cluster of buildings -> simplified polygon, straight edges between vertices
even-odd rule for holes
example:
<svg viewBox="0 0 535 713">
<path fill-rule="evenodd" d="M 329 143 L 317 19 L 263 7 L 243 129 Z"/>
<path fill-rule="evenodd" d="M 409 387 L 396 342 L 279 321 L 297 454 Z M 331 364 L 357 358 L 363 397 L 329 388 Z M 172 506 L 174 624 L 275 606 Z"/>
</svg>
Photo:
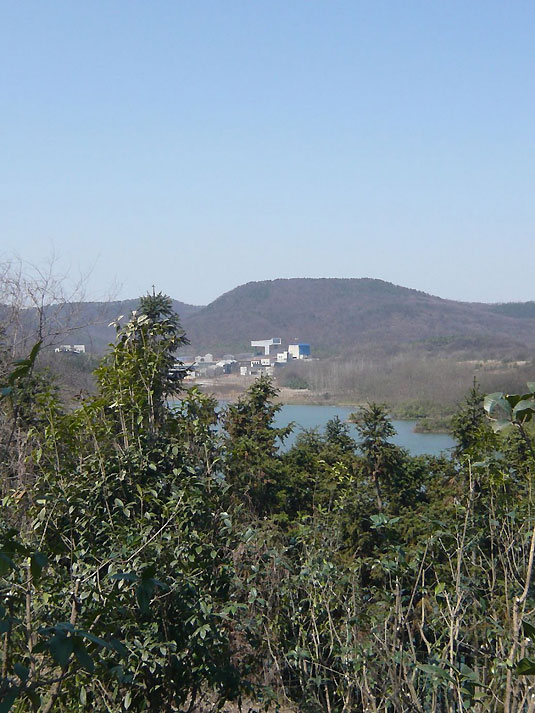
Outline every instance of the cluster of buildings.
<svg viewBox="0 0 535 713">
<path fill-rule="evenodd" d="M 289 344 L 287 350 L 281 350 L 281 338 L 271 338 L 271 339 L 251 341 L 251 346 L 259 350 L 264 350 L 264 354 L 254 356 L 250 359 L 249 363 L 240 365 L 240 374 L 244 376 L 251 375 L 259 375 L 262 373 L 269 375 L 273 375 L 276 367 L 281 366 L 295 360 L 306 359 L 310 357 L 310 344 L 302 343 Z"/>
<path fill-rule="evenodd" d="M 286 350 L 282 348 L 282 343 L 280 337 L 262 340 L 251 340 L 251 347 L 255 348 L 256 353 L 252 353 L 233 355 L 225 355 L 220 359 L 214 359 L 214 355 L 210 353 L 193 357 L 181 356 L 180 360 L 188 369 L 187 379 L 193 380 L 198 377 L 213 377 L 224 374 L 234 373 L 244 376 L 274 375 L 276 369 L 296 360 L 310 359 L 311 352 L 309 344 L 303 343 L 289 344 Z"/>
<path fill-rule="evenodd" d="M 67 344 L 61 345 L 55 348 L 54 351 L 56 353 L 73 353 L 78 354 L 85 353 L 86 349 L 84 344 L 76 344 L 72 345 Z"/>
</svg>

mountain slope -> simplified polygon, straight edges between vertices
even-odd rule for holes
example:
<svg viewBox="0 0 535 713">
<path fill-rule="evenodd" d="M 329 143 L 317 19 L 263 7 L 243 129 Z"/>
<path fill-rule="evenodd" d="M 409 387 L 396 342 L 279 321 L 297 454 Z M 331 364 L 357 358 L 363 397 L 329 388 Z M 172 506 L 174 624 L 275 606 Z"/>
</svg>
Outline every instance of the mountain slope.
<svg viewBox="0 0 535 713">
<path fill-rule="evenodd" d="M 72 340 L 85 343 L 90 350 L 96 352 L 103 352 L 116 335 L 113 327 L 107 326 L 121 316 L 127 319 L 131 312 L 137 308 L 139 299 L 128 300 L 104 303 L 78 303 L 72 306 L 76 324 L 83 326 L 73 334 Z M 183 320 L 203 308 L 174 300 L 173 307 Z"/>
<path fill-rule="evenodd" d="M 521 344 L 535 345 L 535 318 L 511 316 L 496 309 L 495 305 L 451 301 L 375 279 L 297 278 L 248 283 L 226 293 L 207 306 L 184 316 L 183 322 L 192 345 L 196 350 L 233 351 L 248 349 L 251 339 L 281 337 L 283 344 L 298 340 L 310 343 L 315 354 L 335 354 L 352 347 L 370 343 L 398 343 L 429 340 L 444 337 L 480 337 L 485 341 L 492 337 Z"/>
<path fill-rule="evenodd" d="M 326 356 L 374 345 L 397 345 L 424 341 L 436 349 L 454 352 L 457 344 L 466 351 L 489 354 L 495 345 L 503 355 L 519 346 L 535 346 L 535 303 L 494 305 L 447 300 L 376 279 L 296 278 L 246 283 L 224 294 L 205 307 L 173 301 L 191 344 L 187 353 L 209 351 L 217 354 L 250 351 L 250 340 L 281 337 L 283 344 L 301 341 L 311 343 L 313 355 Z M 55 343 L 84 343 L 89 351 L 101 354 L 114 338 L 114 328 L 107 326 L 122 314 L 126 318 L 138 303 L 138 299 L 104 303 L 87 302 L 47 308 L 50 325 L 59 333 Z M 28 329 L 35 320 L 35 313 L 29 311 L 25 319 Z"/>
<path fill-rule="evenodd" d="M 104 302 L 80 302 L 50 305 L 45 308 L 44 315 L 45 320 L 44 333 L 49 337 L 46 342 L 54 346 L 60 343 L 84 344 L 87 351 L 99 354 L 104 352 L 115 337 L 115 330 L 109 324 L 122 316 L 127 319 L 132 310 L 136 309 L 139 302 L 138 298 L 129 300 Z M 34 334 L 37 328 L 38 315 L 35 309 L 26 309 L 19 315 L 21 331 L 26 334 Z M 173 300 L 174 310 L 183 318 L 190 316 L 202 307 L 196 306 Z M 8 307 L 0 305 L 0 323 L 10 324 L 10 311 Z"/>
</svg>

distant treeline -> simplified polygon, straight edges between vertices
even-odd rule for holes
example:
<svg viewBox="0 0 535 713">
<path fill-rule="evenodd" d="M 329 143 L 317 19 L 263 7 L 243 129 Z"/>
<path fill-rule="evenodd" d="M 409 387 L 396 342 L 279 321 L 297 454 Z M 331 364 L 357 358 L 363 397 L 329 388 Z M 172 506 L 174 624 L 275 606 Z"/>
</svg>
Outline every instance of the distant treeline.
<svg viewBox="0 0 535 713">
<path fill-rule="evenodd" d="M 359 403 L 374 400 L 389 403 L 393 408 L 412 403 L 421 407 L 421 416 L 436 412 L 453 412 L 476 379 L 484 393 L 488 393 L 500 390 L 515 392 L 522 390 L 524 384 L 533 377 L 534 365 L 533 360 L 489 360 L 461 358 L 453 356 L 431 355 L 405 351 L 393 355 L 372 353 L 338 359 L 331 359 L 297 363 L 288 367 L 284 373 L 280 373 L 280 385 L 298 384 L 342 402 Z"/>
</svg>

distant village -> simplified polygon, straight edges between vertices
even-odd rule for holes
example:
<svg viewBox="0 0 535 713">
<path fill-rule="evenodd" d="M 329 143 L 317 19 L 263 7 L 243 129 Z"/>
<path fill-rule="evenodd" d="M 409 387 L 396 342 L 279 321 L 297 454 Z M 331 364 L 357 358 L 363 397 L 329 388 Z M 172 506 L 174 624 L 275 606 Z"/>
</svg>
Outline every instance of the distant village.
<svg viewBox="0 0 535 713">
<path fill-rule="evenodd" d="M 179 373 L 188 381 L 194 381 L 200 378 L 215 378 L 219 376 L 231 374 L 246 377 L 256 377 L 261 375 L 274 376 L 277 370 L 297 360 L 311 359 L 311 350 L 309 343 L 290 343 L 287 348 L 283 350 L 281 337 L 260 340 L 252 340 L 250 343 L 255 352 L 234 355 L 227 354 L 218 359 L 211 352 L 203 355 L 191 356 L 182 355 L 177 359 L 176 364 L 172 371 Z M 72 354 L 86 354 L 86 348 L 84 344 L 63 344 L 54 349 L 55 353 Z"/>
<path fill-rule="evenodd" d="M 57 346 L 54 350 L 55 353 L 64 353 L 81 354 L 86 352 L 85 344 L 76 344 L 72 345 L 68 344 Z"/>
<path fill-rule="evenodd" d="M 296 360 L 310 359 L 311 353 L 310 345 L 306 343 L 293 343 L 283 350 L 281 338 L 269 338 L 271 339 L 255 340 L 251 341 L 251 346 L 256 352 L 235 355 L 227 354 L 218 359 L 211 353 L 194 356 L 180 356 L 176 369 L 187 370 L 186 380 L 195 380 L 200 377 L 207 378 L 213 378 L 225 374 L 234 374 L 246 377 L 263 375 L 273 376 L 276 370 Z"/>
</svg>

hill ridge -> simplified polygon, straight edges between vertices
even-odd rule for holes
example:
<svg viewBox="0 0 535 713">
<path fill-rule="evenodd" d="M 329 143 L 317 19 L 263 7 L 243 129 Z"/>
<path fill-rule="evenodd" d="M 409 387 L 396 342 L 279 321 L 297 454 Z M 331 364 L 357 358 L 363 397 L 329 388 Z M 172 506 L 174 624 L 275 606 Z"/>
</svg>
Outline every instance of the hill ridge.
<svg viewBox="0 0 535 713">
<path fill-rule="evenodd" d="M 281 337 L 283 344 L 298 340 L 311 343 L 313 354 L 326 356 L 359 349 L 370 344 L 390 345 L 458 339 L 486 345 L 495 343 L 535 346 L 535 302 L 491 304 L 451 300 L 375 278 L 304 278 L 300 277 L 247 282 L 227 291 L 205 306 L 172 300 L 191 344 L 187 352 L 231 353 L 250 350 L 250 339 Z M 86 342 L 92 351 L 103 352 L 114 337 L 113 329 L 107 325 L 121 314 L 128 315 L 137 305 L 138 299 L 109 302 L 82 302 L 70 306 L 79 327 L 76 336 L 76 342 Z"/>
<path fill-rule="evenodd" d="M 278 278 L 274 280 L 251 281 L 226 292 L 183 320 L 193 346 L 214 349 L 217 344 L 225 351 L 248 348 L 250 339 L 279 336 L 286 342 L 297 338 L 310 342 L 319 353 L 334 353 L 366 343 L 395 343 L 426 340 L 444 336 L 475 337 L 479 335 L 487 340 L 493 336 L 532 345 L 535 341 L 526 328 L 532 318 L 501 313 L 490 304 L 451 300 L 375 278 Z"/>
</svg>

